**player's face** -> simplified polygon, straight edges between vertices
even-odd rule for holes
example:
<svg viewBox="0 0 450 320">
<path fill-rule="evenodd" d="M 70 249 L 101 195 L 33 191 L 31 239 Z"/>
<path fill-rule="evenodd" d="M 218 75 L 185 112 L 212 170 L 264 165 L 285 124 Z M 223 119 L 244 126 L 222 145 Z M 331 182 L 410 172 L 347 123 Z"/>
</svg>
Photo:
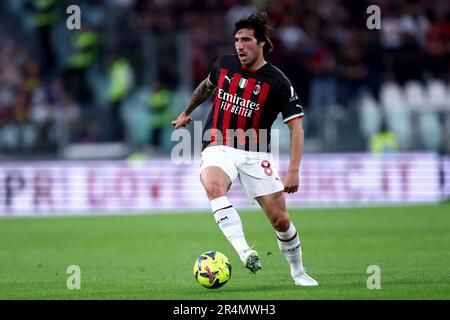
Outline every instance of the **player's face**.
<svg viewBox="0 0 450 320">
<path fill-rule="evenodd" d="M 235 46 L 237 54 L 242 65 L 249 67 L 253 67 L 256 63 L 258 58 L 263 55 L 263 50 L 264 42 L 258 42 L 254 35 L 254 30 L 252 29 L 245 28 L 237 31 L 235 35 Z"/>
</svg>

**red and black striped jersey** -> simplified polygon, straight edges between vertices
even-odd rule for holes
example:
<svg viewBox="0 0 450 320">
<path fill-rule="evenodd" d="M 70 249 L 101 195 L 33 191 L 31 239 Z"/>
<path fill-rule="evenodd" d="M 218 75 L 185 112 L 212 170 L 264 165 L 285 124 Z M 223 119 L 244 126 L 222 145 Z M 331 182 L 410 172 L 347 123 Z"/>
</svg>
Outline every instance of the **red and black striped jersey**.
<svg viewBox="0 0 450 320">
<path fill-rule="evenodd" d="M 216 60 L 210 73 L 208 79 L 210 83 L 217 87 L 213 105 L 206 122 L 203 132 L 203 149 L 210 145 L 225 145 L 244 150 L 270 152 L 270 133 L 271 127 L 280 112 L 285 123 L 297 118 L 302 118 L 304 114 L 297 95 L 289 79 L 277 68 L 269 62 L 257 70 L 252 70 L 242 65 L 236 55 L 225 55 Z"/>
</svg>

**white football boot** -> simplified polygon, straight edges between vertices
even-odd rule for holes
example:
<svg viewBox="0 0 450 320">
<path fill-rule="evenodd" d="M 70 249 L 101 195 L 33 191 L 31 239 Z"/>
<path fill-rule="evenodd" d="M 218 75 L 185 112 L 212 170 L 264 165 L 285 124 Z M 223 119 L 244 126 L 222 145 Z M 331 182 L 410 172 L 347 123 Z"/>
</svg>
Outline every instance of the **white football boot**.
<svg viewBox="0 0 450 320">
<path fill-rule="evenodd" d="M 304 272 L 292 278 L 294 279 L 295 285 L 302 286 L 316 286 L 319 284 L 316 280 L 311 277 L 305 272 Z"/>
<path fill-rule="evenodd" d="M 262 269 L 262 264 L 257 252 L 254 250 L 250 248 L 241 253 L 240 257 L 245 267 L 251 271 L 252 273 L 256 273 L 257 271 Z"/>
</svg>

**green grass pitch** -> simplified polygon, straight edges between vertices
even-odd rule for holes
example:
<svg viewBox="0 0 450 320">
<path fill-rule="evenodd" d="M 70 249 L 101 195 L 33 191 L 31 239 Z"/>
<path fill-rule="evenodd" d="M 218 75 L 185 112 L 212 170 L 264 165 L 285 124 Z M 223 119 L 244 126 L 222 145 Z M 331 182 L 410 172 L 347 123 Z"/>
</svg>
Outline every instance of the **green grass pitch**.
<svg viewBox="0 0 450 320">
<path fill-rule="evenodd" d="M 241 265 L 237 255 L 214 222 L 211 213 L 72 217 L 10 218 L 0 219 L 0 299 L 199 299 L 244 299 L 248 300 L 309 299 L 450 299 L 450 204 L 432 206 L 390 207 L 383 208 L 317 209 L 290 210 L 290 214 L 301 236 L 304 261 L 309 273 L 321 283 L 318 287 L 295 287 L 290 277 L 288 264 L 278 250 L 274 232 L 262 211 L 242 211 L 241 215 L 248 242 L 260 253 L 264 269 L 254 276 Z M 227 255 L 233 266 L 232 278 L 222 289 L 206 290 L 195 282 L 192 270 L 197 256 L 206 250 L 218 250 Z M 69 290 L 66 286 L 68 265 L 78 265 L 81 269 L 81 290 Z M 381 289 L 368 290 L 366 269 L 371 265 L 378 265 L 381 270 Z"/>
</svg>

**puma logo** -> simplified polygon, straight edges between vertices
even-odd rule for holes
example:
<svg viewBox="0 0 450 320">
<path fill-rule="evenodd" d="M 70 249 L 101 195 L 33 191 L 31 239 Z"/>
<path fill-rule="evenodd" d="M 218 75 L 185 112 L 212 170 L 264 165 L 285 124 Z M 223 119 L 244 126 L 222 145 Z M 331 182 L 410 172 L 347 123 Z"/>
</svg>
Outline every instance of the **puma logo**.
<svg viewBox="0 0 450 320">
<path fill-rule="evenodd" d="M 230 78 L 227 76 L 225 76 L 225 79 L 228 80 L 229 84 L 231 83 L 232 78 Z"/>
</svg>

